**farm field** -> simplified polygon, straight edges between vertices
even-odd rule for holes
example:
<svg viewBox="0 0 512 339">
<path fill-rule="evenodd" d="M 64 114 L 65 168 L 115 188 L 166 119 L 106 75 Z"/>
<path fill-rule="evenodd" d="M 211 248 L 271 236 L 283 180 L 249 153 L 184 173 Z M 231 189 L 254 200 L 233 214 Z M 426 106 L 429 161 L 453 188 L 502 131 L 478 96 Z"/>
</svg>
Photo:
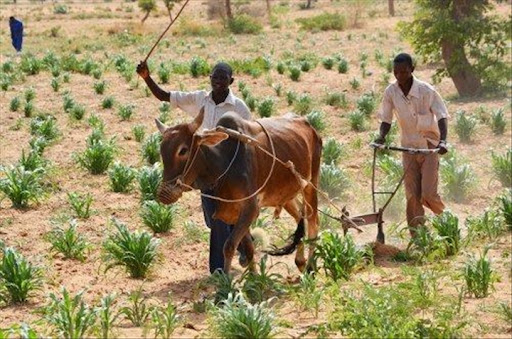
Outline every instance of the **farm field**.
<svg viewBox="0 0 512 339">
<path fill-rule="evenodd" d="M 38 335 L 65 336 L 62 294 L 81 295 L 82 329 L 75 337 L 204 337 L 232 336 L 223 325 L 238 312 L 261 312 L 252 332 L 256 337 L 268 336 L 263 327 L 268 324 L 274 337 L 469 337 L 510 338 L 512 327 L 512 229 L 510 224 L 512 140 L 511 93 L 460 99 L 450 77 L 435 85 L 448 106 L 450 153 L 442 157 L 440 172 L 440 192 L 450 212 L 441 222 L 460 229 L 449 235 L 437 233 L 435 220 L 422 244 L 410 245 L 405 219 L 405 198 L 402 188 L 387 209 L 385 228 L 387 246 L 375 245 L 376 227 L 366 226 L 360 234 L 351 229 L 345 238 L 340 224 L 320 215 L 323 253 L 316 276 L 301 275 L 294 263 L 294 255 L 267 258 L 262 251 L 271 244 L 282 245 L 297 226 L 285 212 L 279 220 L 272 220 L 273 210 L 263 210 L 254 228 L 259 276 L 251 276 L 233 259 L 233 281 L 212 278 L 208 271 L 209 230 L 204 225 L 199 192 L 188 192 L 168 211 L 169 229 L 159 234 L 147 226 L 162 208 L 150 202 L 160 170 L 156 117 L 170 126 L 192 119 L 186 114 L 157 101 L 134 71 L 170 20 L 162 1 L 144 23 L 137 2 L 120 1 L 42 2 L 19 1 L 15 4 L 0 0 L 0 179 L 0 189 L 14 177 L 24 175 L 34 198 L 18 204 L 0 190 L 0 327 L 17 338 L 25 323 Z M 389 60 L 400 51 L 415 53 L 396 28 L 399 22 L 412 20 L 415 9 L 413 1 L 395 1 L 396 16 L 388 17 L 386 0 L 351 6 L 348 2 L 319 0 L 308 10 L 301 9 L 302 1 L 271 1 L 273 15 L 269 20 L 264 1 L 234 1 L 234 11 L 258 18 L 261 28 L 256 34 L 235 34 L 223 25 L 213 1 L 192 1 L 148 60 L 152 76 L 164 90 L 209 89 L 209 68 L 221 59 L 235 67 L 233 92 L 247 102 L 254 117 L 283 115 L 291 111 L 304 115 L 323 137 L 324 148 L 321 186 L 337 209 L 346 206 L 353 216 L 371 212 L 371 162 L 374 151 L 368 146 L 380 126 L 376 114 L 384 88 L 394 80 Z M 114 263 L 113 251 L 124 229 L 128 235 L 146 237 L 147 247 L 156 246 L 156 256 L 148 271 L 129 271 Z M 25 300 L 13 300 L 13 291 L 2 284 L 6 281 L 7 257 L 14 252 L 13 258 L 23 258 L 38 269 L 36 287 Z M 379 156 L 377 183 L 386 190 L 395 185 L 402 171 L 399 153 Z M 304 29 L 301 21 L 327 13 L 346 18 L 343 30 Z M 23 53 L 17 55 L 11 45 L 7 21 L 11 15 L 25 22 Z M 81 235 L 84 245 L 77 241 L 66 258 L 55 243 L 66 229 Z M 426 63 L 418 56 L 415 76 L 430 83 L 438 65 Z M 135 325 L 132 302 L 138 290 L 148 310 Z M 494 10 L 497 15 L 508 16 L 511 4 L 500 3 Z M 106 163 L 91 163 L 93 148 L 105 155 Z M 469 270 L 488 269 L 468 284 Z M 321 210 L 337 214 L 326 199 L 321 199 Z M 238 290 L 242 292 L 225 304 L 215 303 Z M 110 177 L 123 178 L 116 187 Z M 111 307 L 107 307 L 109 294 L 114 296 Z M 125 192 L 114 192 L 115 188 L 130 188 Z M 239 24 L 247 28 L 252 20 Z"/>
</svg>

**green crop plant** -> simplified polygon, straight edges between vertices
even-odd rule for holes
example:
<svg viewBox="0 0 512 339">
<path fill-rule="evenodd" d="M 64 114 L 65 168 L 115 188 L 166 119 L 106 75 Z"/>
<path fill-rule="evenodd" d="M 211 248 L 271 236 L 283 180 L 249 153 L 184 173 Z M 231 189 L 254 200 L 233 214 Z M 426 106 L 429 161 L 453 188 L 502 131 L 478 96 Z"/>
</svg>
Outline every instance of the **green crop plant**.
<svg viewBox="0 0 512 339">
<path fill-rule="evenodd" d="M 74 100 L 70 94 L 68 93 L 70 92 L 66 92 L 63 96 L 63 108 L 66 113 L 69 113 L 75 105 L 76 104 Z"/>
<path fill-rule="evenodd" d="M 356 78 L 355 77 L 349 82 L 352 89 L 355 90 L 359 89 L 360 87 L 360 81 Z"/>
<path fill-rule="evenodd" d="M 74 104 L 69 113 L 72 118 L 76 120 L 82 120 L 85 115 L 86 111 L 85 107 L 82 105 L 78 104 Z"/>
<path fill-rule="evenodd" d="M 301 274 L 299 284 L 293 287 L 291 291 L 294 300 L 302 310 L 308 310 L 313 309 L 315 318 L 317 318 L 320 306 L 322 302 L 323 297 L 325 294 L 325 288 L 318 285 L 320 285 L 314 274 L 310 273 Z"/>
<path fill-rule="evenodd" d="M 50 252 L 54 252 L 61 253 L 65 259 L 76 259 L 80 261 L 84 261 L 86 256 L 86 251 L 90 246 L 85 237 L 78 232 L 78 225 L 75 219 L 71 220 L 68 228 L 64 229 L 58 226 L 54 227 L 46 236 L 47 241 L 51 244 Z"/>
<path fill-rule="evenodd" d="M 345 171 L 335 165 L 322 164 L 321 167 L 319 185 L 321 190 L 327 193 L 330 199 L 339 199 L 350 185 L 349 179 Z"/>
<path fill-rule="evenodd" d="M 491 129 L 495 135 L 500 135 L 504 134 L 506 127 L 507 122 L 504 115 L 505 111 L 502 107 L 498 109 L 494 110 L 491 114 L 489 121 L 489 122 Z"/>
<path fill-rule="evenodd" d="M 129 306 L 124 306 L 121 308 L 119 313 L 121 314 L 135 326 L 139 327 L 144 325 L 148 320 L 150 315 L 151 309 L 147 304 L 147 298 L 143 296 L 142 291 L 142 287 L 141 287 L 135 291 L 131 292 L 128 298 L 129 302 Z"/>
<path fill-rule="evenodd" d="M 124 266 L 131 278 L 145 278 L 150 268 L 154 265 L 157 258 L 160 240 L 151 236 L 149 233 L 140 231 L 130 232 L 124 224 L 114 219 L 113 220 L 117 232 L 108 236 L 107 240 L 103 244 L 103 248 L 105 253 L 104 258 L 107 264 L 105 271 L 117 266 Z"/>
<path fill-rule="evenodd" d="M 325 115 L 323 112 L 319 111 L 312 111 L 306 115 L 306 118 L 309 123 L 316 131 L 320 133 L 321 132 L 327 127 L 327 125 L 325 121 Z"/>
<path fill-rule="evenodd" d="M 445 243 L 446 249 L 446 255 L 450 256 L 458 253 L 461 245 L 462 238 L 461 234 L 461 230 L 459 227 L 459 222 L 458 217 L 449 211 L 445 211 L 439 215 L 438 215 L 431 219 L 432 226 L 435 229 L 442 240 L 441 241 Z"/>
<path fill-rule="evenodd" d="M 331 57 L 326 57 L 324 58 L 323 58 L 321 62 L 322 62 L 323 67 L 328 70 L 331 70 L 334 65 L 335 61 L 335 59 Z"/>
<path fill-rule="evenodd" d="M 470 142 L 475 131 L 476 131 L 477 119 L 472 116 L 466 114 L 466 112 L 462 110 L 457 110 L 456 115 L 455 130 L 459 138 L 462 143 L 468 143 Z"/>
<path fill-rule="evenodd" d="M 110 182 L 111 189 L 115 192 L 122 193 L 130 192 L 132 188 L 133 182 L 137 176 L 137 171 L 133 168 L 129 166 L 123 164 L 119 162 L 115 162 L 108 171 Z"/>
<path fill-rule="evenodd" d="M 491 266 L 490 260 L 487 256 L 488 248 L 486 248 L 479 258 L 472 256 L 468 258 L 463 269 L 463 276 L 466 283 L 466 290 L 469 295 L 473 295 L 477 298 L 483 298 L 489 296 L 489 290 L 493 290 L 493 284 L 495 280 L 495 274 Z"/>
<path fill-rule="evenodd" d="M 303 116 L 311 112 L 311 111 L 313 107 L 313 101 L 311 97 L 307 94 L 303 94 L 296 98 L 296 99 L 294 103 L 294 111 L 298 114 Z"/>
<path fill-rule="evenodd" d="M 230 294 L 228 298 L 222 302 L 222 307 L 216 308 L 213 312 L 213 332 L 215 336 L 226 338 L 272 338 L 274 335 L 274 317 L 272 313 L 268 308 L 267 303 L 263 302 L 258 304 L 252 304 L 244 300 L 243 296 L 239 294 L 234 295 Z"/>
<path fill-rule="evenodd" d="M 45 138 L 40 136 L 36 137 L 34 137 L 29 140 L 29 143 L 31 150 L 39 154 L 41 156 L 45 149 L 49 144 L 49 141 Z"/>
<path fill-rule="evenodd" d="M 512 190 L 509 189 L 504 193 L 498 197 L 499 209 L 500 214 L 501 214 L 504 219 L 505 223 L 508 227 L 509 231 L 512 230 Z"/>
<path fill-rule="evenodd" d="M 284 62 L 280 61 L 279 61 L 276 66 L 276 69 L 279 74 L 284 74 L 284 73 L 286 70 L 286 66 Z"/>
<path fill-rule="evenodd" d="M 115 100 L 113 96 L 106 96 L 102 101 L 101 105 L 103 109 L 109 109 L 113 107 L 115 102 Z"/>
<path fill-rule="evenodd" d="M 207 61 L 200 57 L 194 56 L 191 61 L 190 64 L 190 68 L 189 70 L 191 75 L 196 78 L 200 76 L 205 76 L 209 74 L 211 70 L 210 66 L 207 62 Z"/>
<path fill-rule="evenodd" d="M 173 205 L 163 205 L 158 202 L 153 200 L 148 201 L 144 202 L 140 215 L 143 223 L 155 233 L 162 233 L 169 232 L 173 227 L 176 211 L 176 207 Z"/>
<path fill-rule="evenodd" d="M 440 162 L 440 172 L 445 193 L 447 198 L 456 202 L 462 202 L 467 200 L 469 195 L 475 186 L 476 182 L 476 177 L 474 172 L 468 163 L 462 163 L 453 150 L 449 155 L 442 158 Z"/>
<path fill-rule="evenodd" d="M 132 127 L 132 132 L 136 141 L 138 142 L 142 142 L 144 140 L 145 134 L 145 129 L 144 125 L 136 125 Z"/>
<path fill-rule="evenodd" d="M 51 326 L 55 335 L 64 338 L 80 338 L 85 337 L 92 332 L 95 322 L 96 324 L 97 315 L 93 308 L 86 304 L 83 298 L 84 291 L 80 291 L 73 297 L 66 288 L 62 287 L 60 291 L 61 297 L 52 292 L 49 296 L 49 300 L 47 305 L 43 307 L 44 321 Z"/>
<path fill-rule="evenodd" d="M 293 65 L 289 67 L 290 77 L 291 80 L 297 82 L 300 80 L 301 73 L 301 69 L 297 66 L 295 65 Z"/>
<path fill-rule="evenodd" d="M 76 155 L 76 160 L 83 168 L 87 169 L 90 173 L 95 175 L 104 173 L 108 168 L 113 161 L 116 152 L 115 145 L 113 140 L 108 141 L 100 140 L 96 140 L 91 142 L 88 146 L 85 151 Z"/>
<path fill-rule="evenodd" d="M 34 106 L 32 102 L 26 102 L 24 106 L 24 116 L 28 118 L 32 116 L 34 111 Z"/>
<path fill-rule="evenodd" d="M 367 122 L 365 113 L 359 110 L 356 110 L 349 113 L 348 116 L 350 126 L 353 131 L 360 132 L 366 130 Z"/>
<path fill-rule="evenodd" d="M 342 238 L 337 233 L 327 232 L 322 232 L 320 239 L 315 248 L 314 258 L 316 262 L 320 261 L 320 267 L 324 270 L 325 274 L 335 281 L 337 281 L 341 279 L 348 280 L 351 274 L 356 268 L 362 264 L 363 260 L 364 252 L 356 247 L 351 235 L 347 235 Z"/>
<path fill-rule="evenodd" d="M 164 307 L 160 306 L 153 307 L 151 311 L 151 319 L 154 331 L 154 338 L 163 338 L 168 339 L 172 337 L 174 331 L 178 326 L 179 322 L 179 318 L 177 310 L 170 297 L 168 301 Z"/>
<path fill-rule="evenodd" d="M 339 61 L 338 66 L 338 72 L 342 74 L 346 74 L 348 72 L 349 66 L 348 61 L 345 59 L 343 58 Z"/>
<path fill-rule="evenodd" d="M 377 102 L 375 97 L 373 93 L 365 93 L 357 100 L 356 105 L 358 110 L 362 112 L 369 118 L 374 111 L 377 105 Z"/>
<path fill-rule="evenodd" d="M 8 247 L 2 247 L 0 250 L 2 255 L 0 263 L 0 302 L 2 300 L 8 304 L 13 303 L 21 303 L 26 302 L 33 292 L 41 288 L 41 270 L 37 267 L 33 265 L 28 261 L 19 253 L 14 248 Z"/>
<path fill-rule="evenodd" d="M 348 108 L 348 102 L 345 94 L 343 93 L 334 92 L 334 93 L 328 93 L 325 99 L 325 103 L 330 106 L 340 108 Z"/>
<path fill-rule="evenodd" d="M 156 132 L 148 136 L 142 145 L 142 149 L 141 151 L 143 159 L 147 161 L 147 163 L 151 165 L 159 161 L 160 161 L 160 144 L 162 139 L 162 135 L 160 132 Z"/>
<path fill-rule="evenodd" d="M 43 168 L 38 168 L 34 170 L 28 170 L 20 166 L 10 166 L 12 167 L 4 168 L 0 167 L 0 169 L 4 176 L 0 180 L 0 191 L 11 201 L 14 208 L 26 208 L 30 202 L 35 202 L 37 203 L 43 194 L 42 180 L 42 176 L 45 172 Z"/>
<path fill-rule="evenodd" d="M 279 294 L 283 292 L 283 287 L 280 281 L 283 277 L 277 273 L 270 273 L 272 266 L 268 267 L 267 263 L 268 259 L 268 255 L 264 255 L 260 260 L 259 267 L 253 272 L 249 269 L 242 275 L 241 280 L 243 283 L 242 290 L 252 304 L 253 303 L 261 302 L 267 300 L 274 295 Z"/>
<path fill-rule="evenodd" d="M 331 137 L 328 137 L 323 145 L 322 154 L 322 159 L 324 164 L 329 165 L 338 165 L 339 162 L 342 156 L 345 154 L 342 143 Z"/>
<path fill-rule="evenodd" d="M 28 103 L 33 101 L 35 99 L 36 93 L 34 89 L 32 88 L 28 88 L 24 93 L 24 97 L 26 102 Z"/>
<path fill-rule="evenodd" d="M 20 101 L 19 96 L 18 98 L 17 96 L 10 100 L 9 108 L 11 112 L 17 112 L 19 109 L 21 104 Z"/>
<path fill-rule="evenodd" d="M 512 148 L 509 148 L 504 155 L 498 155 L 493 152 L 491 153 L 491 157 L 493 173 L 493 177 L 497 179 L 501 184 L 505 188 L 512 188 Z"/>
<path fill-rule="evenodd" d="M 475 216 L 467 216 L 466 223 L 468 231 L 468 237 L 471 239 L 475 238 L 479 239 L 483 238 L 487 238 L 494 241 L 506 230 L 499 212 L 491 209 L 485 209 L 481 215 Z"/>
<path fill-rule="evenodd" d="M 68 201 L 75 214 L 79 218 L 84 219 L 88 219 L 91 214 L 91 205 L 93 201 L 93 197 L 91 193 L 82 194 L 75 192 L 70 192 L 66 195 L 68 196 Z"/>
<path fill-rule="evenodd" d="M 162 62 L 158 68 L 158 69 L 157 73 L 161 83 L 163 84 L 167 84 L 169 82 L 170 74 L 170 69 L 163 63 Z"/>
<path fill-rule="evenodd" d="M 51 86 L 54 92 L 58 92 L 60 88 L 60 83 L 58 78 L 54 77 L 55 78 L 52 78 L 51 82 Z"/>
<path fill-rule="evenodd" d="M 160 113 L 159 115 L 159 119 L 162 123 L 166 123 L 169 119 L 171 111 L 171 107 L 170 103 L 166 102 L 162 102 L 159 108 Z"/>
<path fill-rule="evenodd" d="M 30 125 L 30 131 L 32 135 L 44 137 L 46 140 L 51 141 L 57 138 L 60 134 L 57 125 L 57 121 L 54 116 L 49 115 L 44 116 L 38 116 L 32 119 Z"/>
<path fill-rule="evenodd" d="M 99 81 L 94 83 L 93 86 L 94 90 L 96 94 L 104 94 L 104 92 L 106 88 L 107 85 L 105 81 L 103 80 L 104 81 Z"/>
<path fill-rule="evenodd" d="M 129 120 L 132 116 L 134 112 L 134 106 L 130 104 L 126 104 L 128 105 L 123 105 L 119 106 L 118 113 L 118 114 L 122 121 L 124 121 Z"/>
<path fill-rule="evenodd" d="M 117 320 L 122 313 L 115 312 L 113 308 L 116 301 L 117 294 L 112 293 L 106 295 L 101 298 L 99 306 L 95 307 L 94 311 L 95 311 L 99 324 L 98 323 L 99 337 L 105 339 L 111 338 L 112 332 Z"/>
<path fill-rule="evenodd" d="M 259 116 L 262 118 L 268 117 L 272 116 L 275 110 L 274 104 L 274 100 L 271 98 L 267 98 L 260 101 L 257 108 Z"/>
<path fill-rule="evenodd" d="M 26 170 L 30 171 L 34 171 L 40 168 L 43 169 L 47 166 L 48 162 L 48 160 L 44 159 L 41 154 L 35 151 L 31 150 L 28 153 L 28 155 L 26 155 L 25 150 L 22 150 L 22 154 L 18 164 Z"/>
<path fill-rule="evenodd" d="M 159 186 L 162 179 L 162 171 L 159 165 L 159 163 L 155 163 L 152 167 L 144 167 L 139 170 L 138 180 L 141 193 L 141 201 L 152 200 L 157 200 L 157 190 Z"/>
</svg>

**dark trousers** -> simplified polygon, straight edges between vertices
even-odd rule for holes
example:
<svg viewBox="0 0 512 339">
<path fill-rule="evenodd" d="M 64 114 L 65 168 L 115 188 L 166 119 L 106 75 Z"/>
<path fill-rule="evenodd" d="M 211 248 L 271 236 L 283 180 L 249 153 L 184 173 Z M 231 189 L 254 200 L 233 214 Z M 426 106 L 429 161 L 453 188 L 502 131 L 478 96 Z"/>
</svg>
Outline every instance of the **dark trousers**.
<svg viewBox="0 0 512 339">
<path fill-rule="evenodd" d="M 224 259 L 223 248 L 226 241 L 232 232 L 233 226 L 229 225 L 218 219 L 213 219 L 212 217 L 216 208 L 216 201 L 210 198 L 202 197 L 202 206 L 206 225 L 211 229 L 210 236 L 209 266 L 210 272 L 212 274 L 215 270 L 224 268 Z M 205 191 L 204 193 L 212 195 L 212 191 Z"/>
</svg>

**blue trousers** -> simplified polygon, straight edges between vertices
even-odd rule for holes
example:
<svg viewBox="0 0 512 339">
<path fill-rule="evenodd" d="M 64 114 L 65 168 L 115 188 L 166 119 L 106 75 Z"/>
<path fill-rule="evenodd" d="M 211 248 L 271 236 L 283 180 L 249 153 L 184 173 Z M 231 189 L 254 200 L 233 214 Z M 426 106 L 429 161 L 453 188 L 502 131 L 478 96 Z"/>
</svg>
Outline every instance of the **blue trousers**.
<svg viewBox="0 0 512 339">
<path fill-rule="evenodd" d="M 212 217 L 216 208 L 216 201 L 202 196 L 202 205 L 206 226 L 211 229 L 210 236 L 209 265 L 210 274 L 219 269 L 223 270 L 224 264 L 224 259 L 223 248 L 226 241 L 232 232 L 233 226 L 229 225 L 218 219 L 213 219 Z M 210 195 L 214 192 L 208 191 L 202 192 Z"/>
</svg>

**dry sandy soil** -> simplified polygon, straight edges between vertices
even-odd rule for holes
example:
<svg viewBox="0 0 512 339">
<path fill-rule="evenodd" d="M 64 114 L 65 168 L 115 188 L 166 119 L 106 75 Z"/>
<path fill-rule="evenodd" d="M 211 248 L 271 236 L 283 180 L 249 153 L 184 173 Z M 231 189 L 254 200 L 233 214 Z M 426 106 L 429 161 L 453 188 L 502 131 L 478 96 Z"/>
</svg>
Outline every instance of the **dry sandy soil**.
<svg viewBox="0 0 512 339">
<path fill-rule="evenodd" d="M 62 93 L 68 89 L 77 102 L 86 106 L 88 115 L 94 112 L 105 121 L 107 136 L 117 136 L 118 160 L 136 167 L 144 166 L 139 145 L 132 137 L 131 127 L 136 124 L 145 125 L 147 134 L 156 132 L 152 119 L 158 116 L 159 101 L 145 95 L 143 82 L 135 80 L 128 84 L 111 66 L 103 75 L 108 85 L 103 97 L 94 93 L 92 77 L 73 73 L 69 84 L 63 83 L 58 94 L 50 87 L 51 75 L 47 70 L 16 84 L 0 96 L 0 166 L 16 163 L 30 140 L 29 119 L 23 117 L 23 112 L 10 112 L 9 101 L 30 87 L 36 91 L 35 106 L 37 111 L 54 113 L 62 136 L 44 152 L 52 164 L 52 190 L 40 203 L 25 210 L 13 209 L 8 198 L 0 201 L 0 239 L 10 246 L 14 246 L 34 263 L 44 267 L 44 286 L 27 305 L 0 307 L 0 328 L 21 322 L 33 322 L 40 317 L 33 312 L 45 303 L 46 295 L 64 285 L 73 292 L 85 289 L 85 298 L 94 303 L 105 293 L 116 292 L 120 294 L 119 303 L 124 303 L 127 294 L 142 285 L 144 293 L 155 301 L 165 301 L 169 293 L 186 321 L 173 334 L 178 337 L 209 336 L 207 314 L 194 312 L 192 305 L 212 290 L 208 285 L 208 246 L 198 193 L 187 193 L 179 202 L 179 216 L 172 231 L 161 237 L 160 260 L 146 281 L 130 279 L 121 268 L 103 272 L 105 266 L 101 259 L 101 243 L 112 229 L 108 222 L 112 216 L 122 220 L 132 229 L 144 228 L 139 216 L 140 194 L 137 189 L 127 194 L 112 193 L 106 175 L 90 175 L 73 161 L 72 154 L 83 150 L 91 129 L 86 121 L 71 121 L 62 108 Z M 313 52 L 320 58 L 338 53 L 346 57 L 350 65 L 348 74 L 340 74 L 335 70 L 325 70 L 320 64 L 296 82 L 274 70 L 257 78 L 237 73 L 233 89 L 238 95 L 237 80 L 244 80 L 256 98 L 271 96 L 276 99 L 278 116 L 289 111 L 284 95 L 277 98 L 271 84 L 281 84 L 284 92 L 308 93 L 315 99 L 315 107 L 325 112 L 327 121 L 324 137 L 333 137 L 342 142 L 346 152 L 340 166 L 347 171 L 351 185 L 337 204 L 347 206 L 354 216 L 371 210 L 370 179 L 367 168 L 373 152 L 366 146 L 371 132 L 378 128 L 378 121 L 373 117 L 367 131 L 358 133 L 351 131 L 346 115 L 355 107 L 355 100 L 366 91 L 382 92 L 381 74 L 386 71 L 375 62 L 374 53 L 378 50 L 389 56 L 396 50 L 412 50 L 406 42 L 401 40 L 395 28 L 398 21 L 411 19 L 414 7 L 407 1 L 397 1 L 397 16 L 389 19 L 384 5 L 374 6 L 372 19 L 365 12 L 359 27 L 339 32 L 328 31 L 313 34 L 300 31 L 293 19 L 336 10 L 352 15 L 341 5 L 321 0 L 311 11 L 301 11 L 293 1 L 289 11 L 280 14 L 281 29 L 272 29 L 266 22 L 263 34 L 234 36 L 226 33 L 218 37 L 191 37 L 168 34 L 151 58 L 156 66 L 160 60 L 186 61 L 197 55 L 212 63 L 219 59 L 237 59 L 267 55 L 276 63 L 288 51 L 294 54 Z M 32 52 L 40 58 L 50 49 L 59 55 L 80 49 L 79 59 L 89 55 L 96 60 L 106 60 L 105 55 L 123 54 L 134 64 L 142 59 L 169 20 L 162 8 L 144 24 L 140 24 L 141 13 L 134 3 L 68 3 L 69 14 L 53 15 L 53 4 L 43 3 L 2 4 L 0 8 L 1 34 L 0 56 L 2 63 L 10 60 L 19 61 L 10 45 L 6 19 L 13 14 L 25 22 L 24 53 Z M 437 86 L 451 114 L 449 142 L 474 170 L 478 183 L 465 203 L 447 202 L 448 207 L 458 216 L 462 226 L 466 217 L 481 214 L 502 190 L 500 183 L 492 178 L 491 150 L 503 154 L 511 145 L 510 100 L 506 98 L 460 100 L 450 79 L 443 79 Z M 464 305 L 474 322 L 466 334 L 481 337 L 510 337 L 510 327 L 491 308 L 500 301 L 511 302 L 511 241 L 509 232 L 495 243 L 491 252 L 493 264 L 500 278 L 490 296 L 484 299 L 464 298 Z M 51 220 L 71 213 L 66 194 L 73 191 L 92 193 L 94 214 L 90 219 L 78 221 L 80 230 L 94 245 L 85 262 L 65 260 L 48 252 L 50 245 L 43 237 L 52 227 Z M 460 143 L 454 131 L 455 112 L 461 109 L 473 114 L 480 105 L 489 110 L 505 107 L 508 124 L 504 135 L 495 136 L 487 125 L 479 124 L 473 141 L 468 144 Z M 293 324 L 279 328 L 282 337 L 297 337 L 305 333 L 309 326 L 325 323 L 330 309 L 322 306 L 318 318 L 300 310 L 289 300 L 285 299 L 274 307 L 281 324 Z M 375 265 L 355 274 L 346 287 L 362 279 L 377 286 L 390 285 L 402 279 L 400 265 L 378 255 Z M 107 95 L 113 95 L 118 103 L 135 105 L 135 114 L 130 121 L 120 121 L 115 109 L 101 109 L 101 99 Z M 208 87 L 207 77 L 195 79 L 188 75 L 171 75 L 170 84 L 161 85 L 169 89 L 181 88 L 190 90 Z M 205 19 L 206 5 L 192 0 L 184 15 L 190 21 L 217 27 L 218 22 Z M 294 227 L 289 218 L 285 217 L 267 228 L 271 240 L 291 233 Z M 351 103 L 348 109 L 333 108 L 322 102 L 325 93 L 344 92 Z M 271 259 L 271 263 L 284 262 L 286 266 L 278 265 L 274 270 L 295 281 L 299 274 L 293 263 L 293 256 Z M 469 253 L 481 251 L 484 242 L 468 248 L 456 258 L 444 263 L 455 271 L 461 266 Z M 123 321 L 117 329 L 118 336 L 134 337 L 142 335 L 142 330 Z M 131 45 L 120 47 L 113 41 L 124 30 L 140 37 Z M 436 66 L 419 64 L 415 73 L 417 77 L 430 81 Z M 359 69 L 359 55 L 364 52 L 368 54 L 370 76 L 362 78 Z M 183 224 L 191 220 L 203 237 L 190 242 Z M 358 244 L 370 243 L 376 237 L 373 228 L 367 228 L 364 233 L 354 235 Z M 389 232 L 387 240 L 396 247 L 405 249 L 407 239 L 400 238 L 397 232 Z M 181 112 L 173 111 L 170 119 L 175 122 L 189 118 Z M 348 84 L 355 76 L 362 82 L 356 91 Z M 52 38 L 49 31 L 60 26 L 59 37 Z M 400 213 L 396 226 L 404 228 L 404 214 Z M 234 275 L 239 277 L 243 270 L 235 263 Z M 263 7 L 252 10 L 264 15 Z M 21 129 L 12 128 L 21 120 Z"/>
</svg>

